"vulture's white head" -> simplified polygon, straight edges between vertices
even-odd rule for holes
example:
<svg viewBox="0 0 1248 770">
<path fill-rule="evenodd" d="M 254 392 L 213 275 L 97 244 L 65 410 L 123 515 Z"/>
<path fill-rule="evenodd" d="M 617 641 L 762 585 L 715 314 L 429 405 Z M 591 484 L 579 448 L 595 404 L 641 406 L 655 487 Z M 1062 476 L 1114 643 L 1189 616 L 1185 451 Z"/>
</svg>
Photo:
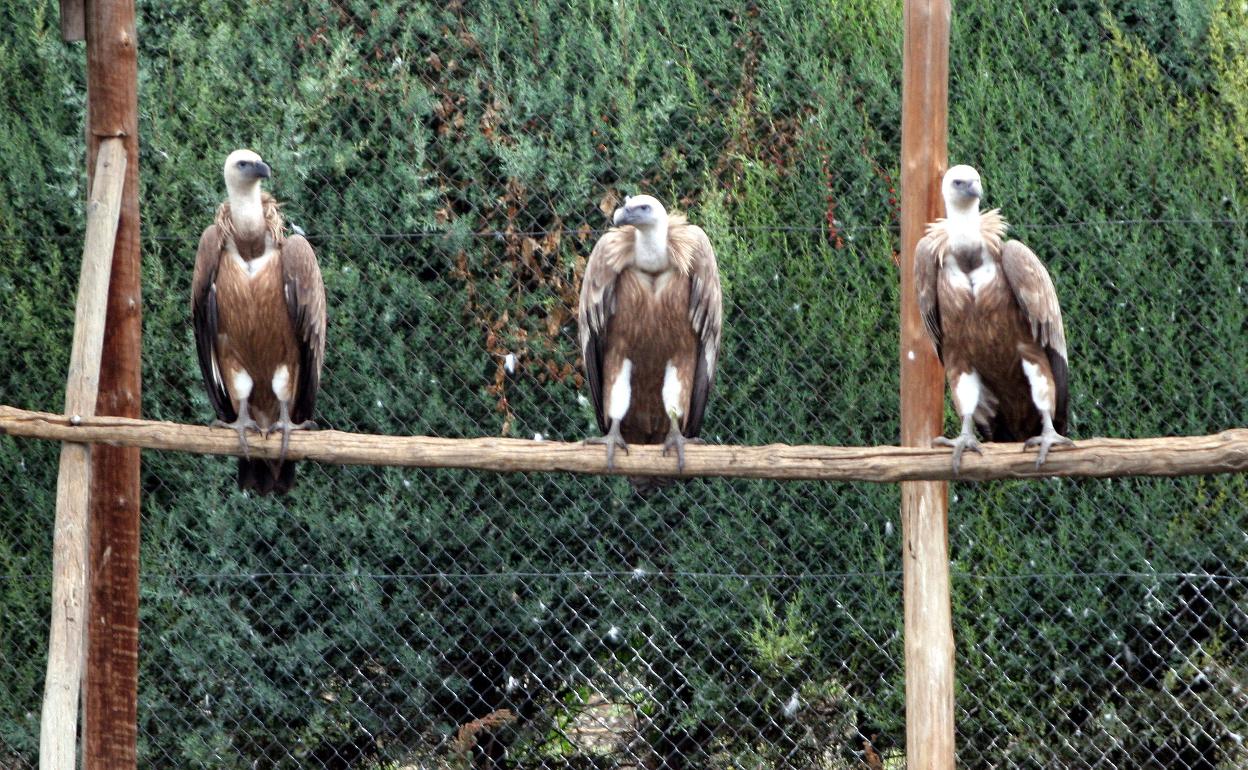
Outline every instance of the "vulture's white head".
<svg viewBox="0 0 1248 770">
<path fill-rule="evenodd" d="M 950 168 L 945 174 L 942 181 L 942 194 L 946 207 L 947 216 L 954 216 L 958 214 L 977 213 L 983 191 L 980 176 L 976 169 L 968 165 L 960 165 Z"/>
<path fill-rule="evenodd" d="M 662 204 L 654 197 L 647 195 L 627 196 L 623 205 L 614 212 L 613 221 L 616 226 L 632 225 L 635 229 L 633 264 L 641 270 L 654 273 L 667 270 L 671 264 L 668 249 L 668 215 Z"/>
<path fill-rule="evenodd" d="M 643 231 L 655 231 L 665 234 L 668 222 L 667 212 L 663 205 L 654 197 L 646 195 L 626 197 L 623 205 L 616 209 L 613 216 L 613 221 L 616 226 L 631 225 Z"/>
<path fill-rule="evenodd" d="M 226 159 L 223 171 L 227 189 L 232 196 L 240 196 L 249 194 L 258 189 L 260 180 L 269 178 L 272 174 L 271 169 L 256 152 L 246 149 L 239 149 L 232 152 Z"/>
</svg>

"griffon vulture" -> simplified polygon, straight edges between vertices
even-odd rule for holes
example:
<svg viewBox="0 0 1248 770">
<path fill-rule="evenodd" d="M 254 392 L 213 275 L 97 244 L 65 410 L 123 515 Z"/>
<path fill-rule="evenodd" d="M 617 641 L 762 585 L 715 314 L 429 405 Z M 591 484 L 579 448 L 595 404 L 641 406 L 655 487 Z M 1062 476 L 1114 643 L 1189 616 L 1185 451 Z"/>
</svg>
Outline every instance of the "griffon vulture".
<svg viewBox="0 0 1248 770">
<path fill-rule="evenodd" d="M 587 443 L 606 445 L 608 468 L 613 467 L 616 447 L 626 451 L 628 443 L 663 444 L 665 454 L 675 449 L 678 471 L 684 469 L 686 443 L 698 436 L 716 369 L 722 326 L 722 296 L 715 255 L 705 232 L 674 211 L 671 215 L 654 196 L 630 196 L 614 213 L 614 226 L 598 240 L 586 266 L 581 288 L 578 319 L 580 341 L 591 398 L 602 437 L 587 439 Z M 643 493 L 657 486 L 643 478 L 630 480 Z"/>
<path fill-rule="evenodd" d="M 948 170 L 941 181 L 947 217 L 929 225 L 926 236 L 916 246 L 914 265 L 918 302 L 925 326 L 945 367 L 954 404 L 961 419 L 961 433 L 956 439 L 936 438 L 933 445 L 953 447 L 953 470 L 957 474 L 964 449 L 983 454 L 971 428 L 975 423 L 987 440 L 999 442 L 1025 440 L 1025 449 L 1038 447 L 1037 468 L 1044 462 L 1051 447 L 1074 444 L 1065 436 L 1068 408 L 1068 361 L 1061 311 L 1050 275 L 1035 254 L 1019 241 L 1003 239 L 1008 226 L 997 209 L 980 214 L 979 207 L 983 187 L 977 170 L 962 164 Z"/>
<path fill-rule="evenodd" d="M 199 242 L 191 294 L 192 315 L 199 363 L 208 396 L 219 419 L 213 424 L 236 430 L 244 455 L 239 460 L 238 485 L 261 494 L 288 492 L 294 478 L 294 463 L 284 461 L 291 430 L 316 427 L 311 421 L 324 354 L 327 315 L 324 288 L 316 257 L 308 241 L 300 234 L 284 235 L 284 220 L 274 198 L 260 189 L 261 180 L 270 177 L 271 169 L 254 151 L 239 149 L 228 155 L 223 172 L 229 199 L 218 208 L 214 223 L 204 231 Z M 249 458 L 246 430 L 262 431 L 266 437 L 276 429 L 282 432 L 281 460 L 271 461 Z"/>
</svg>

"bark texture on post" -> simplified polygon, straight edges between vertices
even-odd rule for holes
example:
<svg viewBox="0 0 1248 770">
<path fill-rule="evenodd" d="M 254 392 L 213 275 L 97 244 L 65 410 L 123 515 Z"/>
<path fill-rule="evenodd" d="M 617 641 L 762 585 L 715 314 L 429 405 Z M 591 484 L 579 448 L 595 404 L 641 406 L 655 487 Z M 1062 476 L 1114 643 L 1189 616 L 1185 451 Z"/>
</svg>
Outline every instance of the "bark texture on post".
<svg viewBox="0 0 1248 770">
<path fill-rule="evenodd" d="M 944 380 L 942 367 L 923 328 L 914 287 L 913 255 L 927 224 L 940 215 L 939 180 L 947 165 L 947 121 L 950 0 L 906 0 L 904 10 L 901 184 L 901 441 L 904 446 L 929 447 L 931 440 L 942 432 Z M 948 490 L 945 482 L 924 481 L 901 484 L 905 625 L 907 766 L 916 770 L 951 770 L 955 767 L 953 642 L 948 557 Z"/>
<path fill-rule="evenodd" d="M 40 766 L 44 770 L 73 770 L 77 762 L 77 724 L 83 660 L 85 654 L 89 491 L 93 449 L 85 443 L 63 444 L 58 475 L 53 547 L 53 580 L 48 657 L 41 717 Z M 87 224 L 64 409 L 71 420 L 90 418 L 96 409 L 103 345 L 110 270 L 126 170 L 126 155 L 120 140 L 111 140 L 99 153 L 99 166 L 87 207 Z"/>
<path fill-rule="evenodd" d="M 85 40 L 85 0 L 60 0 L 60 23 L 63 42 L 73 42 Z"/>
<path fill-rule="evenodd" d="M 88 644 L 83 735 L 85 768 L 131 768 L 136 767 L 140 457 L 138 448 L 96 447 L 92 457 L 92 471 L 89 563 L 90 573 Z M 140 287 L 139 190 L 137 87 L 137 49 L 134 0 L 85 0 L 88 71 L 88 159 L 93 159 L 101 142 L 120 136 L 127 152 L 128 163 L 110 285 L 104 346 L 106 366 L 102 369 L 96 414 L 135 417 L 140 416 L 141 291 Z"/>
</svg>

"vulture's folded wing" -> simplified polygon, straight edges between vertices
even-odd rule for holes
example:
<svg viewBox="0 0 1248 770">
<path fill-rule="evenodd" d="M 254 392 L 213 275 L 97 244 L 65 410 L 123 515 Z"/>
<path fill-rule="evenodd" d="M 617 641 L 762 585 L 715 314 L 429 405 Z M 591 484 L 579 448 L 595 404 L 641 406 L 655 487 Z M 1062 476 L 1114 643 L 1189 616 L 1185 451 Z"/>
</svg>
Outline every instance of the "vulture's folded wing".
<svg viewBox="0 0 1248 770">
<path fill-rule="evenodd" d="M 941 322 L 937 288 L 939 277 L 938 243 L 936 238 L 928 236 L 921 239 L 917 245 L 914 256 L 914 276 L 919 310 L 926 330 L 933 343 L 938 357 L 943 361 Z"/>
<path fill-rule="evenodd" d="M 196 257 L 191 290 L 192 319 L 197 355 L 205 388 L 209 399 L 219 419 L 228 422 L 234 421 L 237 416 L 225 385 L 217 357 L 216 344 L 218 329 L 217 293 L 215 284 L 222 247 L 222 236 L 217 226 L 213 225 L 205 229 L 201 236 Z"/>
<path fill-rule="evenodd" d="M 281 251 L 281 260 L 285 300 L 299 350 L 299 371 L 290 417 L 296 423 L 310 419 L 314 410 L 324 356 L 327 320 L 325 291 L 319 266 L 310 244 L 303 236 L 295 234 L 285 239 Z"/>
<path fill-rule="evenodd" d="M 615 290 L 620 273 L 631 260 L 632 239 L 622 230 L 611 229 L 599 239 L 586 264 L 582 280 L 578 311 L 579 338 L 587 382 L 596 418 L 601 431 L 606 432 L 609 428 L 604 408 L 603 388 L 604 384 L 603 359 L 606 347 L 605 338 L 610 320 L 616 309 Z"/>
<path fill-rule="evenodd" d="M 1067 347 L 1061 311 L 1056 291 L 1048 271 L 1034 253 L 1020 241 L 1010 239 L 1002 247 L 1002 270 L 1030 328 L 1033 338 L 1044 348 L 1052 370 L 1056 389 L 1053 422 L 1059 433 L 1065 431 L 1068 408 L 1068 375 Z"/>
<path fill-rule="evenodd" d="M 722 291 L 715 254 L 706 233 L 696 226 L 688 225 L 694 236 L 693 259 L 690 278 L 689 319 L 698 338 L 697 359 L 688 414 L 685 420 L 683 434 L 689 437 L 699 436 L 708 397 L 715 378 L 722 334 Z"/>
</svg>

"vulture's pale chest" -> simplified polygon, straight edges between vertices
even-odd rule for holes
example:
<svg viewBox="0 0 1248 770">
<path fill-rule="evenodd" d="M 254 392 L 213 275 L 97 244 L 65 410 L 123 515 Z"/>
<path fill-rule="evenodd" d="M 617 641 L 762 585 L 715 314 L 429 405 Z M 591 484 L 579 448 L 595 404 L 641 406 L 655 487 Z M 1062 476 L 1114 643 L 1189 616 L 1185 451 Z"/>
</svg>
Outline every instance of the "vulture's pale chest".
<svg viewBox="0 0 1248 770">
<path fill-rule="evenodd" d="M 218 343 L 233 349 L 238 356 L 251 365 L 247 368 L 266 369 L 296 359 L 297 351 L 285 295 L 280 249 L 271 248 L 252 260 L 243 260 L 231 244 L 224 247 L 216 280 L 218 299 Z"/>
<path fill-rule="evenodd" d="M 672 356 L 692 349 L 696 344 L 696 335 L 689 318 L 690 279 L 673 270 L 654 275 L 635 269 L 628 269 L 621 274 L 618 285 L 617 311 L 611 319 L 610 336 L 626 349 L 632 351 L 634 357 L 654 358 L 661 367 Z"/>
</svg>

